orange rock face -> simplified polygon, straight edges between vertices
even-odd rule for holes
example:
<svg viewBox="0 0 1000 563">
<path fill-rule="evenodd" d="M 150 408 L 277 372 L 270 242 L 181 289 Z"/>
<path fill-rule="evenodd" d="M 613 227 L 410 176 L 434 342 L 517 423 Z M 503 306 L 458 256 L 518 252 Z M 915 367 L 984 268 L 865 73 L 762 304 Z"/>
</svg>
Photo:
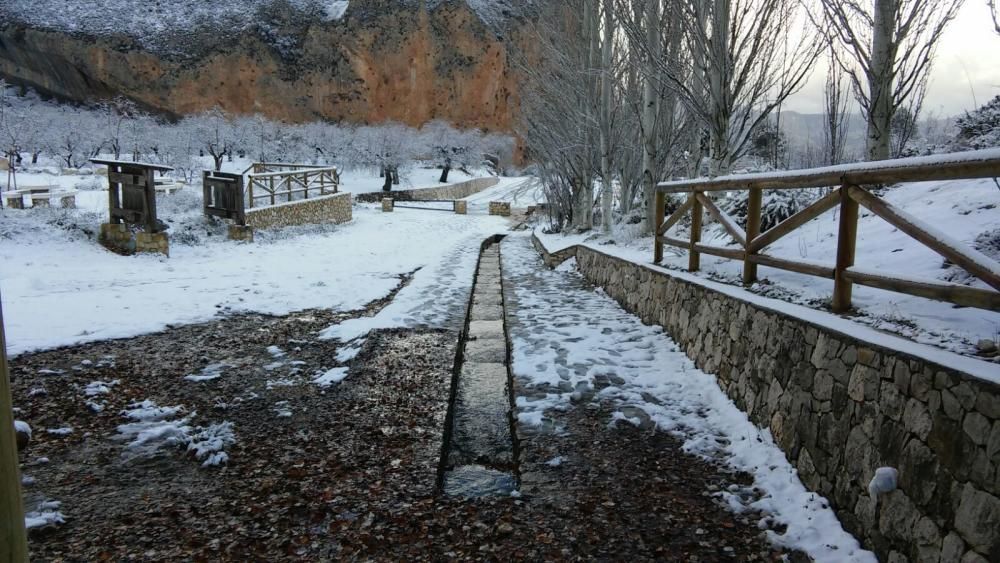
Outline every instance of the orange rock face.
<svg viewBox="0 0 1000 563">
<path fill-rule="evenodd" d="M 425 9 L 389 11 L 358 20 L 318 23 L 305 30 L 295 57 L 284 56 L 254 33 L 244 33 L 225 48 L 183 59 L 160 56 L 140 47 L 127 38 L 89 37 L 8 25 L 0 30 L 0 76 L 63 97 L 84 102 L 123 94 L 151 108 L 182 116 L 217 106 L 234 114 L 260 113 L 274 119 L 297 122 L 319 119 L 365 123 L 393 120 L 416 126 L 440 118 L 461 126 L 509 132 L 518 106 L 516 84 L 510 62 L 511 40 L 504 41 L 482 24 L 468 8 L 449 6 L 429 12 Z"/>
</svg>

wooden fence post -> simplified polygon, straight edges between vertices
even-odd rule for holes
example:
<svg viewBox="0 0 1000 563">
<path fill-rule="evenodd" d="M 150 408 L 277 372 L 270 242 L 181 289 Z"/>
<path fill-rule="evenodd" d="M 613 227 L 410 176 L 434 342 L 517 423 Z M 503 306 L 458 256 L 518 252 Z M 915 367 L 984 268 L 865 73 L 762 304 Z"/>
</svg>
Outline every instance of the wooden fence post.
<svg viewBox="0 0 1000 563">
<path fill-rule="evenodd" d="M 748 210 L 746 230 L 746 244 L 743 274 L 743 283 L 748 286 L 757 281 L 757 264 L 751 262 L 751 257 L 757 253 L 751 250 L 750 245 L 753 240 L 760 234 L 763 190 L 759 189 L 750 188 L 748 196 Z"/>
<path fill-rule="evenodd" d="M 697 199 L 697 192 L 691 192 L 690 197 L 693 201 L 691 209 L 691 225 L 689 255 L 689 271 L 694 272 L 700 270 L 700 254 L 695 247 L 701 240 L 703 217 L 703 205 Z"/>
<path fill-rule="evenodd" d="M 654 236 L 654 258 L 653 262 L 657 264 L 661 262 L 663 258 L 663 243 L 659 231 L 665 219 L 665 203 L 666 197 L 664 192 L 656 191 L 654 195 L 654 223 L 652 227 Z"/>
<path fill-rule="evenodd" d="M 24 513 L 12 406 L 3 322 L 2 307 L 0 305 L 0 560 L 15 563 L 27 563 L 28 559 L 26 532 L 24 526 Z"/>
<path fill-rule="evenodd" d="M 838 243 L 834 283 L 834 292 L 832 300 L 832 308 L 834 312 L 841 313 L 851 310 L 852 300 L 852 282 L 844 273 L 854 265 L 855 257 L 859 204 L 849 196 L 849 186 L 845 185 L 840 189 L 840 211 Z"/>
</svg>

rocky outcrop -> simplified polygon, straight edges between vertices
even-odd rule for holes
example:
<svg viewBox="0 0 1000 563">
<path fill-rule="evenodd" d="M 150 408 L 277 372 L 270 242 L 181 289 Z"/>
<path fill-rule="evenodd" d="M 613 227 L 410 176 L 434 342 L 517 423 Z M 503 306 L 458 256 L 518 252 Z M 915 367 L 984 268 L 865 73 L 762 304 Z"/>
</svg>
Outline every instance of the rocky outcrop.
<svg viewBox="0 0 1000 563">
<path fill-rule="evenodd" d="M 222 30 L 213 38 L 204 29 L 192 30 L 188 52 L 160 51 L 127 34 L 72 32 L 23 23 L 16 14 L 0 13 L 0 76 L 64 98 L 85 102 L 122 94 L 148 107 L 179 116 L 218 106 L 236 114 L 260 113 L 275 119 L 297 122 L 319 119 L 365 123 L 393 120 L 416 126 L 434 119 L 444 119 L 461 126 L 508 131 L 518 104 L 516 85 L 511 69 L 510 50 L 519 40 L 515 24 L 502 33 L 486 23 L 464 2 L 418 3 L 353 0 L 347 14 L 339 20 L 265 22 L 235 32 Z"/>
</svg>

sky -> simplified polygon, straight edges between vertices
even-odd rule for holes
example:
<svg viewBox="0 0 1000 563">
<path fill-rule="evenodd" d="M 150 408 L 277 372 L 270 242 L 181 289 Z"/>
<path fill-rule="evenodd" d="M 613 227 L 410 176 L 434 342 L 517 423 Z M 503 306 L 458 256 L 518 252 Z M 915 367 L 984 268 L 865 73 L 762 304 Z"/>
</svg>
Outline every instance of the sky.
<svg viewBox="0 0 1000 563">
<path fill-rule="evenodd" d="M 996 63 L 1000 55 L 1000 36 L 994 30 L 990 12 L 985 0 L 966 0 L 964 5 L 943 36 L 938 48 L 924 105 L 924 115 L 951 116 L 958 115 L 982 105 L 1000 93 L 1000 64 Z M 826 69 L 825 60 L 820 62 L 806 86 L 789 100 L 785 109 L 805 113 L 822 113 L 822 100 Z"/>
</svg>

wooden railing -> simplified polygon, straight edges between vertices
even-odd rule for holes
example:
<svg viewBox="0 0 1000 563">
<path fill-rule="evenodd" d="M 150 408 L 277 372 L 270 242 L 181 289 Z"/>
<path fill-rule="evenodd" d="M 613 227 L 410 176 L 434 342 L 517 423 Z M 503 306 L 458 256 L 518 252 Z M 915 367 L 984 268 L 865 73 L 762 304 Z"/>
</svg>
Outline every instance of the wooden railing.
<svg viewBox="0 0 1000 563">
<path fill-rule="evenodd" d="M 905 159 L 793 171 L 661 183 L 657 186 L 655 204 L 657 230 L 654 248 L 654 263 L 662 261 L 664 244 L 685 249 L 689 252 L 688 271 L 699 271 L 701 253 L 743 261 L 743 282 L 748 285 L 757 280 L 757 266 L 765 266 L 834 280 L 832 308 L 837 313 L 851 309 L 853 283 L 861 285 L 1000 312 L 1000 263 L 958 242 L 875 195 L 864 186 L 915 182 L 991 178 L 1000 177 L 1000 150 L 986 150 L 927 158 Z M 916 279 L 855 266 L 859 205 L 863 207 L 982 281 L 992 289 L 982 289 L 936 280 Z M 824 213 L 839 206 L 839 223 L 836 262 L 833 266 L 775 257 L 762 253 L 767 247 Z M 764 191 L 814 188 L 834 188 L 813 203 L 765 232 L 761 232 L 761 210 Z M 745 230 L 710 198 L 707 192 L 748 191 L 748 210 Z M 739 248 L 710 246 L 701 243 L 705 210 L 736 242 Z M 667 232 L 689 214 L 691 218 L 689 240 L 682 240 L 668 236 Z M 688 194 L 686 201 L 669 217 L 665 218 L 666 194 Z"/>
<path fill-rule="evenodd" d="M 242 172 L 242 175 L 247 175 L 248 173 L 257 174 L 262 174 L 276 172 L 285 172 L 309 169 L 315 169 L 326 168 L 329 166 L 321 165 L 314 165 L 291 163 L 277 163 L 255 162 Z"/>
<path fill-rule="evenodd" d="M 286 166 L 294 169 L 286 171 L 256 173 L 247 175 L 247 195 L 249 207 L 254 208 L 259 200 L 266 200 L 268 205 L 275 205 L 284 196 L 285 201 L 290 202 L 295 199 L 296 194 L 302 194 L 302 199 L 308 199 L 311 191 L 314 195 L 323 195 L 334 194 L 338 192 L 340 178 L 336 167 L 317 168 L 298 165 L 263 165 L 267 166 Z"/>
</svg>

